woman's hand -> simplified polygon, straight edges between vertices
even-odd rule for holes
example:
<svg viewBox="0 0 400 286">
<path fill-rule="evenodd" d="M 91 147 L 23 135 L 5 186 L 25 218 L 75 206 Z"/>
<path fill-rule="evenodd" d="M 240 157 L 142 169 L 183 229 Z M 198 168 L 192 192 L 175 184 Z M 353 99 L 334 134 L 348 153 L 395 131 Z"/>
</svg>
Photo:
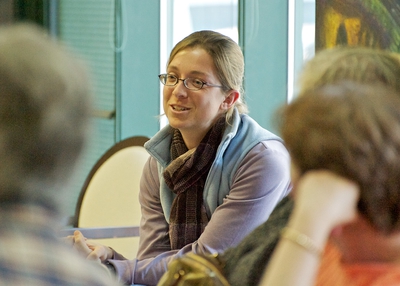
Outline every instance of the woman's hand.
<svg viewBox="0 0 400 286">
<path fill-rule="evenodd" d="M 92 251 L 88 246 L 86 242 L 87 239 L 86 239 L 80 231 L 75 231 L 73 237 L 72 235 L 73 241 L 73 249 L 74 249 L 85 258 L 89 256 Z M 96 259 L 92 259 L 90 260 L 94 260 Z"/>
<path fill-rule="evenodd" d="M 321 221 L 331 229 L 337 226 L 354 220 L 357 216 L 357 204 L 359 197 L 359 189 L 356 183 L 326 170 L 309 171 L 301 177 L 295 186 L 296 190 L 295 192 L 296 212 L 298 212 L 312 223 L 313 220 Z"/>
<path fill-rule="evenodd" d="M 104 262 L 109 259 L 112 259 L 113 255 L 113 251 L 111 248 L 95 242 L 93 241 L 86 241 L 86 243 L 90 250 L 92 250 L 92 252 L 88 255 L 87 259 L 92 260 L 99 260 L 102 262 Z"/>
<path fill-rule="evenodd" d="M 66 242 L 71 243 L 73 247 L 78 253 L 82 255 L 89 260 L 95 261 L 102 262 L 106 261 L 107 259 L 111 259 L 113 255 L 113 251 L 108 247 L 101 244 L 95 243 L 97 242 L 87 240 L 80 231 L 75 231 L 73 236 L 67 237 Z"/>
</svg>

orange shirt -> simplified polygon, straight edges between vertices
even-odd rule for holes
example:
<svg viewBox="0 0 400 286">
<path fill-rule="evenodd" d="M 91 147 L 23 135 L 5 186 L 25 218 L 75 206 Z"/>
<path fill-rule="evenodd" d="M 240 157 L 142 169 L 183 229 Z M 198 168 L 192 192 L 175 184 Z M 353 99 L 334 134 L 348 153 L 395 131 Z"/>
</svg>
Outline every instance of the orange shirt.
<svg viewBox="0 0 400 286">
<path fill-rule="evenodd" d="M 338 249 L 330 243 L 328 243 L 325 249 L 315 285 L 316 286 L 391 286 L 400 285 L 400 264 L 384 263 L 373 263 L 351 264 L 341 264 L 341 255 Z"/>
</svg>

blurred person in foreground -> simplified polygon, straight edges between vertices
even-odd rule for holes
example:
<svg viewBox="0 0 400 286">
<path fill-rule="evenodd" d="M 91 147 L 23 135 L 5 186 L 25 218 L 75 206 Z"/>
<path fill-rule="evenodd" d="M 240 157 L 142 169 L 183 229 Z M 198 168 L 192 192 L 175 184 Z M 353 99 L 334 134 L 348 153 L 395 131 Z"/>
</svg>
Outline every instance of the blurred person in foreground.
<svg viewBox="0 0 400 286">
<path fill-rule="evenodd" d="M 64 187 L 85 143 L 89 120 L 91 90 L 87 71 L 83 63 L 38 27 L 32 24 L 23 23 L 0 27 L 0 212 L 0 285 L 117 285 L 100 263 L 90 262 L 81 257 L 57 237 L 57 232 L 63 225 L 65 214 L 65 201 L 69 195 Z"/>
<path fill-rule="evenodd" d="M 355 47 L 341 46 L 320 51 L 311 59 L 306 63 L 300 75 L 298 84 L 299 94 L 306 95 L 306 90 L 311 90 L 315 88 L 345 80 L 361 83 L 380 83 L 384 85 L 389 86 L 400 92 L 400 62 L 398 54 L 387 51 L 363 47 Z M 224 264 L 223 272 L 232 286 L 251 285 L 258 285 L 262 274 L 280 237 L 280 232 L 286 224 L 293 208 L 293 200 L 291 196 L 287 196 L 277 205 L 268 220 L 243 239 L 240 244 L 227 250 L 219 255 Z"/>
<path fill-rule="evenodd" d="M 383 85 L 373 85 L 344 82 L 340 84 L 323 87 L 319 89 L 308 91 L 282 110 L 281 132 L 292 159 L 291 175 L 293 184 L 294 207 L 287 225 L 282 231 L 281 238 L 260 285 L 333 285 L 400 285 L 400 105 L 400 96 L 399 91 Z"/>
</svg>

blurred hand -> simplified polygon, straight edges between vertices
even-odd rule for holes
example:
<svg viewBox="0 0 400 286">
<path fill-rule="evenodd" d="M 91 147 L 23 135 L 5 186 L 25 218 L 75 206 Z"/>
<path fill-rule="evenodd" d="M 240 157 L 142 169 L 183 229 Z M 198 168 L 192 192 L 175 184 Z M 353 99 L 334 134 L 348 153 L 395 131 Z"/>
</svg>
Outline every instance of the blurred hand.
<svg viewBox="0 0 400 286">
<path fill-rule="evenodd" d="M 295 195 L 296 208 L 305 218 L 316 219 L 328 225 L 330 229 L 353 220 L 357 218 L 357 204 L 359 197 L 359 188 L 356 183 L 326 170 L 309 171 L 301 177 L 294 188 L 296 188 Z"/>
</svg>

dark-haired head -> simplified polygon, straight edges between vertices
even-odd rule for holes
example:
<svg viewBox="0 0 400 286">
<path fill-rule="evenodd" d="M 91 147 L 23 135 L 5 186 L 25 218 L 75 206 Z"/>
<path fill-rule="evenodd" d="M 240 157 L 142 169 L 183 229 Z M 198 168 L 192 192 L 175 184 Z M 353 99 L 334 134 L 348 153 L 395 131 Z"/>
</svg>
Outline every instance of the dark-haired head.
<svg viewBox="0 0 400 286">
<path fill-rule="evenodd" d="M 376 229 L 389 233 L 400 229 L 400 92 L 396 90 L 380 84 L 370 85 L 351 82 L 341 82 L 334 85 L 329 85 L 314 89 L 309 89 L 282 110 L 280 126 L 282 136 L 291 155 L 293 164 L 303 173 L 311 170 L 326 169 L 357 182 L 360 187 L 359 211 Z"/>
</svg>

